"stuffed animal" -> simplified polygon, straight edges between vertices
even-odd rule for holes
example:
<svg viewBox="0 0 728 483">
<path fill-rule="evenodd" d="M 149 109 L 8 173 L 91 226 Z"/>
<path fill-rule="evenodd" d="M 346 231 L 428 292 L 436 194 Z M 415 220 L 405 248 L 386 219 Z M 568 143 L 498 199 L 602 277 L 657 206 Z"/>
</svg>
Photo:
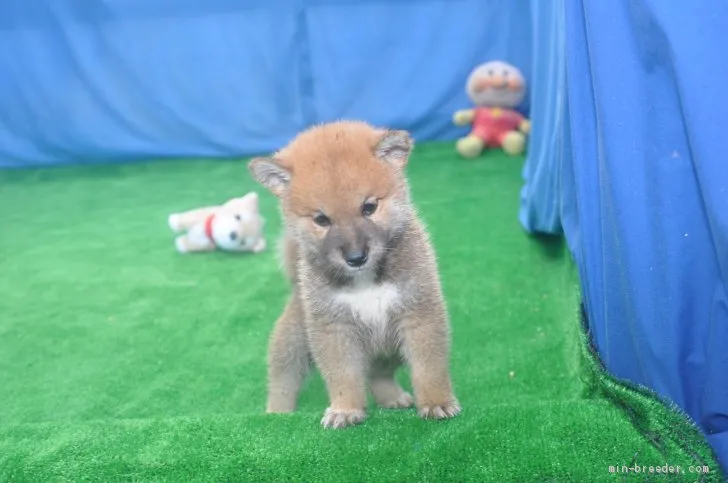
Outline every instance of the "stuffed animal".
<svg viewBox="0 0 728 483">
<path fill-rule="evenodd" d="M 456 149 L 460 155 L 466 158 L 476 158 L 487 148 L 502 148 L 508 155 L 517 155 L 525 152 L 526 136 L 530 130 L 530 122 L 514 109 L 523 101 L 525 93 L 525 81 L 521 73 L 516 67 L 501 61 L 491 61 L 483 64 L 475 68 L 468 77 L 466 91 L 475 107 L 471 109 L 457 111 L 453 117 L 454 124 L 460 126 L 472 125 L 471 133 L 456 142 Z"/>
<path fill-rule="evenodd" d="M 251 192 L 240 198 L 234 198 L 219 206 L 210 206 L 179 213 L 171 214 L 168 219 L 169 226 L 175 232 L 187 231 L 175 239 L 175 245 L 178 251 L 182 253 L 208 251 L 219 249 L 226 251 L 258 253 L 266 249 L 266 243 L 263 233 L 264 219 L 259 215 L 258 193 Z"/>
</svg>

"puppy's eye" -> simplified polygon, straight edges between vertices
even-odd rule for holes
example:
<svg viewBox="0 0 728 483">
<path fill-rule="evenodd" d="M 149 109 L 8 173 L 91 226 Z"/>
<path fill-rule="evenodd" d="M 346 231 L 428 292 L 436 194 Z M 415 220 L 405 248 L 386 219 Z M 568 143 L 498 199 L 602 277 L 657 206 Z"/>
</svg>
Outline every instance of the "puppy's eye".
<svg viewBox="0 0 728 483">
<path fill-rule="evenodd" d="M 362 214 L 365 216 L 369 216 L 373 215 L 376 211 L 378 207 L 378 203 L 375 201 L 366 201 L 362 206 Z"/>
<path fill-rule="evenodd" d="M 326 216 L 322 214 L 317 214 L 313 219 L 314 223 L 321 227 L 326 227 L 330 226 L 331 222 L 331 220 Z"/>
<path fill-rule="evenodd" d="M 236 214 L 235 217 L 236 220 L 239 221 L 241 220 L 241 216 L 238 214 Z"/>
</svg>

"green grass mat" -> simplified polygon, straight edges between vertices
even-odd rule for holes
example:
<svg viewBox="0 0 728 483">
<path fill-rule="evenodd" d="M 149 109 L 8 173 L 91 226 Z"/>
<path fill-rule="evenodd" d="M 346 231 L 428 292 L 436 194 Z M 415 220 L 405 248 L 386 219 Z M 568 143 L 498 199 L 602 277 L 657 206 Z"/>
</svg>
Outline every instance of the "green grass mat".
<svg viewBox="0 0 728 483">
<path fill-rule="evenodd" d="M 117 166 L 60 168 L 0 173 L 0 481 L 95 480 L 214 481 L 609 481 L 635 475 L 610 475 L 609 466 L 629 465 L 635 458 L 642 465 L 682 465 L 688 479 L 691 456 L 676 450 L 666 458 L 637 431 L 621 410 L 604 398 L 583 399 L 577 279 L 562 243 L 531 240 L 519 227 L 516 216 L 522 161 L 495 152 L 473 162 L 457 159 L 450 144 L 418 145 L 409 169 L 414 198 L 434 237 L 453 326 L 452 368 L 456 390 L 465 411 L 456 419 L 443 422 L 419 421 L 413 411 L 382 411 L 373 407 L 365 425 L 341 431 L 323 431 L 318 422 L 327 402 L 320 378 L 313 376 L 302 395 L 299 413 L 289 416 L 265 416 L 265 359 L 268 334 L 288 292 L 273 250 L 258 255 L 176 254 L 166 220 L 168 213 L 226 200 L 255 188 L 242 161 L 176 161 Z M 280 232 L 278 213 L 273 197 L 259 190 L 271 247 Z"/>
</svg>

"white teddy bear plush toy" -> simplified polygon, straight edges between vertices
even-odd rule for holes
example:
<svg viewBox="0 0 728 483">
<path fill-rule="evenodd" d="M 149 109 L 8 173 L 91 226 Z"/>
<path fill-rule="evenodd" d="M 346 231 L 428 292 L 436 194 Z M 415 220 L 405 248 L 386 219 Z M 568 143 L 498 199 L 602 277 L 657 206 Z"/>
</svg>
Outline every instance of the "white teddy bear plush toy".
<svg viewBox="0 0 728 483">
<path fill-rule="evenodd" d="M 196 209 L 185 212 L 171 214 L 168 219 L 169 226 L 175 232 L 187 232 L 178 236 L 175 241 L 175 246 L 180 253 L 211 251 L 217 249 L 227 251 L 259 253 L 267 248 L 263 233 L 265 221 L 259 213 L 258 196 L 257 192 L 251 192 L 240 198 L 234 198 L 219 206 L 210 206 Z"/>
</svg>

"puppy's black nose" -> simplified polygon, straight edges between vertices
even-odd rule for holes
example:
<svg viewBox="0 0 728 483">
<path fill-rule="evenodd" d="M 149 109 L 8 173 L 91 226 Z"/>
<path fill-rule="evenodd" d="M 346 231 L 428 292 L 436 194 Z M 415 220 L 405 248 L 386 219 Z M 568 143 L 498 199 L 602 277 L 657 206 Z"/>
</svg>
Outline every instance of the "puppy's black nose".
<svg viewBox="0 0 728 483">
<path fill-rule="evenodd" d="M 351 267 L 359 267 L 363 266 L 366 262 L 368 258 L 368 254 L 366 250 L 354 250 L 344 253 L 344 257 L 347 264 Z"/>
</svg>

